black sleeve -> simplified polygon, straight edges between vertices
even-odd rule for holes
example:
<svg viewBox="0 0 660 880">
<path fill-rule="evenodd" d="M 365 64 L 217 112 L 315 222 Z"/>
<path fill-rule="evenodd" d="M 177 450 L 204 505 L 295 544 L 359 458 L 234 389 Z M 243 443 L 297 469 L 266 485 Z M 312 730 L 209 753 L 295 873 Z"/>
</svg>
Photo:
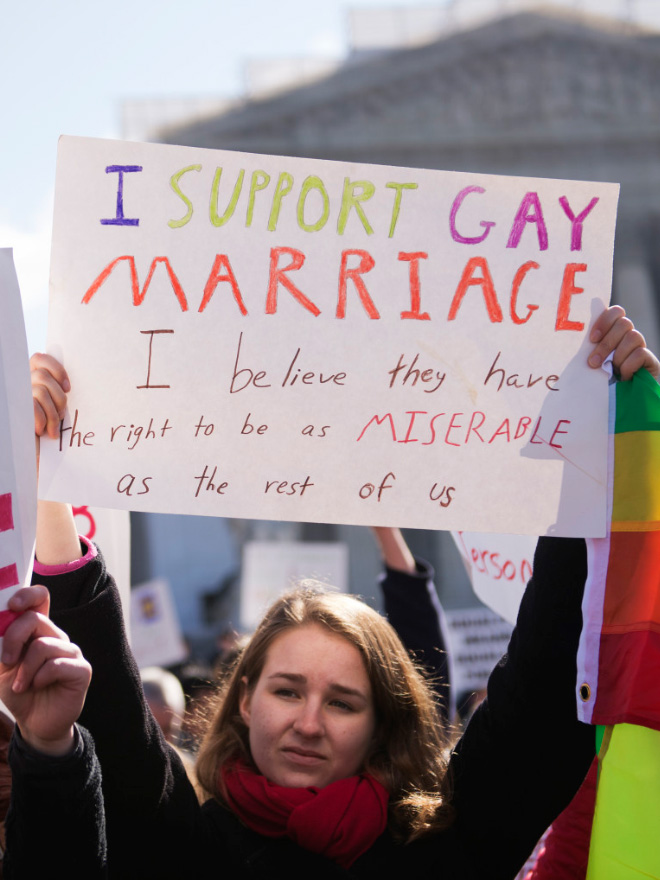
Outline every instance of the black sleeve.
<svg viewBox="0 0 660 880">
<path fill-rule="evenodd" d="M 447 627 L 434 584 L 434 572 L 429 564 L 421 560 L 416 560 L 417 572 L 410 574 L 386 567 L 380 581 L 387 617 L 411 656 L 423 667 L 438 698 L 439 713 L 443 722 L 447 723 L 453 719 L 453 705 L 451 689 L 450 660 L 448 649 Z"/>
<path fill-rule="evenodd" d="M 55 758 L 40 754 L 24 742 L 16 728 L 9 750 L 9 761 L 12 773 L 12 792 L 10 808 L 6 822 L 7 845 L 3 876 L 8 880 L 62 875 L 75 880 L 94 880 L 107 877 L 105 823 L 101 785 L 101 773 L 91 736 L 83 728 L 76 728 L 76 743 L 72 754 Z"/>
<path fill-rule="evenodd" d="M 178 755 L 166 742 L 144 699 L 139 672 L 127 641 L 118 593 L 100 555 L 73 573 L 39 578 L 51 591 L 51 617 L 81 649 L 92 668 L 92 680 L 80 721 L 92 734 L 102 770 L 110 875 L 121 877 L 172 876 L 180 863 L 184 875 L 185 854 L 195 847 L 193 841 L 199 832 L 200 810 L 196 795 Z"/>
<path fill-rule="evenodd" d="M 546 828 L 569 803 L 587 773 L 595 752 L 594 729 L 576 720 L 576 655 L 582 623 L 581 604 L 586 574 L 586 546 L 582 539 L 540 538 L 535 556 L 533 577 L 526 590 L 507 652 L 493 671 L 488 682 L 488 697 L 475 713 L 454 752 L 450 764 L 456 812 L 455 832 L 462 840 L 463 850 L 472 854 L 474 874 L 494 879 L 514 877 Z"/>
</svg>

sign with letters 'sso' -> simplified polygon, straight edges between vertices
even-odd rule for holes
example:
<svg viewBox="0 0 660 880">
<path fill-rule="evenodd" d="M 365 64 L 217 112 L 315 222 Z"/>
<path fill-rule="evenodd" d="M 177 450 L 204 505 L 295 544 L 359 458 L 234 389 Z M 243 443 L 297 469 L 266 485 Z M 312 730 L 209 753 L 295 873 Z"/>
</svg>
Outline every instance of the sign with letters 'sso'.
<svg viewBox="0 0 660 880">
<path fill-rule="evenodd" d="M 605 533 L 606 376 L 587 367 L 588 330 L 609 299 L 618 186 L 612 184 L 504 177 L 354 164 L 65 137 L 59 147 L 52 258 L 49 351 L 63 360 L 74 386 L 59 440 L 44 444 L 42 490 L 50 498 L 81 498 L 94 505 L 166 512 L 308 521 L 335 521 L 477 531 L 598 535 Z"/>
</svg>

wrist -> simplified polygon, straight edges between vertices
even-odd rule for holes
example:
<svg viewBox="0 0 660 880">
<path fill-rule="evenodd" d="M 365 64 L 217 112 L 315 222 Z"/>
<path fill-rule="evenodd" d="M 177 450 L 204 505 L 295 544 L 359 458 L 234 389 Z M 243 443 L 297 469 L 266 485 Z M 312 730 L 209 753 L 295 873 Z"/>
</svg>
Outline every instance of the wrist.
<svg viewBox="0 0 660 880">
<path fill-rule="evenodd" d="M 68 731 L 60 737 L 54 738 L 43 738 L 19 726 L 19 732 L 24 743 L 31 749 L 41 755 L 45 755 L 51 757 L 63 757 L 73 752 L 76 745 L 76 736 L 73 724 Z"/>
</svg>

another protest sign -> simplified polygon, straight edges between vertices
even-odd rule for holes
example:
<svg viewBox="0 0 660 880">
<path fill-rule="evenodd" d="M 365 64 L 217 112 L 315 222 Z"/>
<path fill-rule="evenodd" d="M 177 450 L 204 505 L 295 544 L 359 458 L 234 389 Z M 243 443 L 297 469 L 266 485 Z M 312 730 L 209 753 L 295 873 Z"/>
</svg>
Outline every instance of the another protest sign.
<svg viewBox="0 0 660 880">
<path fill-rule="evenodd" d="M 139 667 L 156 666 L 168 666 L 181 662 L 187 658 L 188 651 L 183 639 L 172 592 L 169 584 L 165 579 L 157 578 L 135 587 L 131 592 L 130 598 L 131 618 L 131 647 Z"/>
<path fill-rule="evenodd" d="M 348 588 L 348 547 L 344 543 L 287 541 L 251 541 L 244 544 L 241 583 L 241 593 L 240 621 L 242 629 L 249 631 L 256 627 L 269 605 L 285 591 L 307 579 L 311 579 L 345 592 Z"/>
<path fill-rule="evenodd" d="M 457 700 L 461 704 L 466 694 L 485 688 L 492 669 L 506 651 L 513 627 L 498 615 L 487 608 L 473 608 L 453 609 L 446 612 L 450 642 L 450 652 L 453 660 L 452 675 L 452 686 Z"/>
<path fill-rule="evenodd" d="M 254 518 L 341 522 L 532 534 L 603 535 L 607 408 L 605 378 L 586 366 L 589 326 L 608 301 L 618 186 L 611 184 L 503 177 L 352 164 L 63 137 L 58 160 L 52 263 L 49 351 L 63 360 L 74 384 L 60 439 L 45 451 L 43 490 L 48 498 L 84 498 L 98 506 Z"/>
<path fill-rule="evenodd" d="M 451 534 L 462 558 L 476 594 L 482 602 L 511 624 L 515 624 L 519 607 L 526 585 L 532 574 L 536 537 L 524 535 L 503 535 L 491 533 L 472 533 L 459 531 Z"/>
<path fill-rule="evenodd" d="M 0 297 L 2 304 L 2 318 L 0 322 L 0 435 L 2 439 L 0 446 L 0 636 L 16 615 L 7 609 L 8 600 L 18 588 L 28 583 L 31 577 L 36 524 L 36 501 L 37 497 L 34 422 L 27 347 L 20 293 L 10 249 L 0 249 Z"/>
</svg>

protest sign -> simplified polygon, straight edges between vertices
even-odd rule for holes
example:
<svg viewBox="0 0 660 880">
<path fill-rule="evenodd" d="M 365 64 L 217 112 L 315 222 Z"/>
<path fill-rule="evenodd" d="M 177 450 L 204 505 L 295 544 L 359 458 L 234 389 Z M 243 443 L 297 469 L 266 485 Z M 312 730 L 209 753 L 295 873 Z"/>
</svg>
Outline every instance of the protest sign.
<svg viewBox="0 0 660 880">
<path fill-rule="evenodd" d="M 485 688 L 493 668 L 506 651 L 513 627 L 498 615 L 486 608 L 464 608 L 450 610 L 446 612 L 452 661 L 452 687 L 458 700 L 467 692 L 478 691 Z"/>
<path fill-rule="evenodd" d="M 511 624 L 515 624 L 520 603 L 527 583 L 532 575 L 534 554 L 536 546 L 536 537 L 525 535 L 503 535 L 491 533 L 478 534 L 459 531 L 451 534 L 467 569 L 474 591 L 482 602 Z"/>
<path fill-rule="evenodd" d="M 243 629 L 249 631 L 255 629 L 270 604 L 285 591 L 291 589 L 305 579 L 313 579 L 344 592 L 348 590 L 348 546 L 344 543 L 285 541 L 253 541 L 245 543 L 243 551 L 240 598 L 240 624 Z"/>
<path fill-rule="evenodd" d="M 100 506 L 193 514 L 537 534 L 603 535 L 607 407 L 605 376 L 586 367 L 589 327 L 609 299 L 617 185 L 507 177 L 363 165 L 101 140 L 61 138 L 58 160 L 51 274 L 49 351 L 63 360 L 74 385 L 59 441 L 47 444 L 41 488 L 49 498 L 82 498 Z"/>
<path fill-rule="evenodd" d="M 2 635 L 15 615 L 7 609 L 8 600 L 18 588 L 28 583 L 31 575 L 36 525 L 36 501 L 37 497 L 34 422 L 27 347 L 20 294 L 11 249 L 0 249 L 0 300 L 2 304 L 2 318 L 0 322 L 0 451 L 0 635 Z"/>
<path fill-rule="evenodd" d="M 184 661 L 187 657 L 188 651 L 183 639 L 174 600 L 169 583 L 165 580 L 158 578 L 137 586 L 131 592 L 130 598 L 131 620 L 131 647 L 139 668 L 150 666 L 168 666 Z"/>
</svg>

